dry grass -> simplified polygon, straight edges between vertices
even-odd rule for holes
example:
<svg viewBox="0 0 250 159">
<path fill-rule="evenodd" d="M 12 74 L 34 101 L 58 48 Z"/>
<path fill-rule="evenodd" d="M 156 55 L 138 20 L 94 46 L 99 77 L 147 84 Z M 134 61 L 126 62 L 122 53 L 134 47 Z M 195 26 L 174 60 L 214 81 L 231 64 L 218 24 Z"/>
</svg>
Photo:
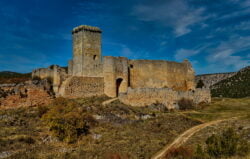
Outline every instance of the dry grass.
<svg viewBox="0 0 250 159">
<path fill-rule="evenodd" d="M 152 107 L 138 108 L 127 106 L 117 102 L 104 106 L 100 104 L 109 98 L 105 97 L 93 98 L 77 99 L 75 100 L 80 106 L 85 108 L 91 114 L 98 117 L 98 125 L 90 129 L 90 134 L 83 136 L 74 144 L 68 144 L 59 141 L 53 137 L 45 124 L 40 118 L 46 109 L 34 107 L 32 108 L 21 108 L 9 110 L 0 110 L 0 158 L 3 152 L 13 153 L 9 158 L 31 159 L 32 158 L 40 159 L 55 158 L 63 159 L 94 158 L 108 159 L 112 158 L 117 159 L 149 158 L 167 144 L 171 142 L 180 134 L 191 127 L 201 123 L 200 120 L 204 122 L 222 118 L 230 118 L 234 116 L 245 116 L 245 120 L 239 122 L 242 123 L 243 129 L 247 133 L 246 128 L 243 121 L 246 123 L 246 116 L 249 115 L 249 108 L 250 98 L 238 99 L 214 99 L 211 105 L 201 110 L 180 112 L 168 112 L 160 107 L 158 108 Z M 187 144 L 196 145 L 197 141 L 203 141 L 202 135 L 207 137 L 207 132 L 216 132 L 216 130 L 211 129 L 202 131 L 200 137 L 198 132 Z M 222 123 L 226 126 L 220 125 L 222 131 L 229 123 Z M 234 127 L 239 128 L 239 124 Z"/>
<path fill-rule="evenodd" d="M 250 119 L 250 98 L 242 98 L 238 99 L 226 98 L 213 98 L 211 104 L 207 106 L 202 109 L 194 111 L 187 111 L 182 113 L 185 115 L 186 115 L 191 118 L 203 121 L 205 122 L 219 119 L 223 119 L 235 117 L 242 117 L 248 119 Z"/>
</svg>

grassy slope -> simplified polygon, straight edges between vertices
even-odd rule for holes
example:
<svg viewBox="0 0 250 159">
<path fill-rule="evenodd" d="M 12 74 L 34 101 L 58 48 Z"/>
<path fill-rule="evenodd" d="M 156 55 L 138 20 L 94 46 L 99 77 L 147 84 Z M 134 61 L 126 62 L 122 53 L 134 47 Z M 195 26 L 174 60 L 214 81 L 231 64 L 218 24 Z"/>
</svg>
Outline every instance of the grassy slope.
<svg viewBox="0 0 250 159">
<path fill-rule="evenodd" d="M 88 110 L 93 114 L 109 117 L 104 120 L 100 120 L 98 126 L 91 129 L 91 134 L 83 137 L 75 144 L 68 145 L 59 141 L 55 138 L 51 137 L 49 131 L 39 117 L 39 113 L 38 108 L 23 108 L 8 110 L 0 110 L 0 156 L 5 152 L 17 152 L 8 158 L 30 159 L 31 158 L 71 158 L 111 158 L 117 156 L 121 156 L 124 158 L 148 158 L 167 144 L 171 142 L 180 134 L 189 128 L 202 122 L 225 118 L 231 118 L 237 116 L 242 116 L 242 119 L 237 120 L 235 128 L 239 129 L 239 126 L 247 127 L 246 125 L 250 119 L 250 98 L 234 99 L 225 99 L 214 98 L 210 106 L 208 106 L 201 110 L 181 112 L 166 112 L 160 111 L 150 108 L 137 108 L 126 106 L 118 102 L 112 104 L 104 107 L 99 104 L 108 98 L 91 98 L 87 99 L 78 99 L 77 102 L 84 107 L 88 107 Z M 209 132 L 218 132 L 223 128 L 227 126 L 233 125 L 233 123 L 228 122 L 223 125 L 219 125 L 217 129 L 207 129 L 196 134 L 188 143 L 193 146 L 199 141 L 203 143 Z M 143 115 L 152 115 L 157 117 L 138 121 L 138 117 Z M 94 139 L 93 135 L 99 136 L 99 139 Z M 245 130 L 243 131 L 249 131 L 249 128 Z"/>
<path fill-rule="evenodd" d="M 87 107 L 91 114 L 104 116 L 107 119 L 100 120 L 98 126 L 91 129 L 91 134 L 83 137 L 75 144 L 68 145 L 57 140 L 49 135 L 50 133 L 39 117 L 39 113 L 38 108 L 24 108 L 9 110 L 0 110 L 0 152 L 4 152 L 11 153 L 12 151 L 17 152 L 9 158 L 44 158 L 110 158 L 117 155 L 130 158 L 148 158 L 168 143 L 185 130 L 195 125 L 200 124 L 200 122 L 184 117 L 184 116 L 174 112 L 164 112 L 149 108 L 137 108 L 126 106 L 118 102 L 112 104 L 104 107 L 100 105 L 106 98 L 92 98 L 88 99 L 77 99 L 78 103 L 84 107 Z M 152 118 L 143 120 L 137 118 L 144 115 L 156 116 Z M 100 139 L 94 139 L 93 135 L 100 136 Z M 30 137 L 34 140 L 33 142 Z"/>
<path fill-rule="evenodd" d="M 241 70 L 235 75 L 227 79 L 221 81 L 214 85 L 211 90 L 212 96 L 217 97 L 221 96 L 225 97 L 234 98 L 240 98 L 250 96 L 250 67 L 248 67 Z"/>
<path fill-rule="evenodd" d="M 188 116 L 193 119 L 205 121 L 209 121 L 221 119 L 231 119 L 234 117 L 239 117 L 239 118 L 222 122 L 216 125 L 211 126 L 204 129 L 197 133 L 191 138 L 189 139 L 185 145 L 185 146 L 194 148 L 195 149 L 197 144 L 204 145 L 207 138 L 209 136 L 220 133 L 230 127 L 234 129 L 237 133 L 242 134 L 249 142 L 250 140 L 250 135 L 249 137 L 250 131 L 250 98 L 240 98 L 236 99 L 224 98 L 213 98 L 211 105 L 202 110 L 185 112 L 184 114 Z M 236 156 L 235 158 L 239 159 L 242 157 Z M 249 156 L 242 158 L 250 158 L 250 153 Z"/>
<path fill-rule="evenodd" d="M 229 98 L 213 98 L 211 104 L 203 109 L 195 111 L 187 111 L 182 114 L 184 114 L 193 119 L 200 120 L 205 122 L 220 119 L 224 119 L 229 118 L 242 116 L 248 118 L 250 118 L 250 98 L 241 98 L 237 99 Z"/>
<path fill-rule="evenodd" d="M 2 71 L 4 72 L 0 72 L 0 84 L 13 83 L 18 83 L 26 81 L 30 79 L 31 79 L 31 73 L 22 74 L 22 73 L 11 72 L 7 71 Z"/>
</svg>

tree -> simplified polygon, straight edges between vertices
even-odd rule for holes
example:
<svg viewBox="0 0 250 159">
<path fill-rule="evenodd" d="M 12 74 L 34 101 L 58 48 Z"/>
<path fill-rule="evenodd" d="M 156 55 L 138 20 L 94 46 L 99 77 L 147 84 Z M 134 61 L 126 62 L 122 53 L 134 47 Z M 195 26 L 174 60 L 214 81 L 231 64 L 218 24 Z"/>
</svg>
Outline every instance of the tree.
<svg viewBox="0 0 250 159">
<path fill-rule="evenodd" d="M 204 86 L 204 84 L 202 80 L 199 80 L 197 84 L 196 88 L 203 88 Z"/>
</svg>

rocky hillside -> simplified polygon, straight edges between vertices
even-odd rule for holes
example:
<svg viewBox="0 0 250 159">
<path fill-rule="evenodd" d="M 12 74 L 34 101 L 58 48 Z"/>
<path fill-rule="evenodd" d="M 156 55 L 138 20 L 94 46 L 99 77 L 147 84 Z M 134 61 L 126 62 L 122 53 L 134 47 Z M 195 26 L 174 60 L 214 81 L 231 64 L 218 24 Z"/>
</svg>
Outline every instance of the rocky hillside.
<svg viewBox="0 0 250 159">
<path fill-rule="evenodd" d="M 235 75 L 225 79 L 215 84 L 210 87 L 211 89 L 212 96 L 216 97 L 223 96 L 221 97 L 237 98 L 246 97 L 250 96 L 250 66 L 247 67 L 242 69 L 235 74 Z"/>
<path fill-rule="evenodd" d="M 222 80 L 229 78 L 235 75 L 237 73 L 235 72 L 231 72 L 227 73 L 223 73 L 207 74 L 197 75 L 195 79 L 197 84 L 199 81 L 203 81 L 201 82 L 203 83 L 205 88 L 209 88 L 213 85 L 217 83 Z"/>
<path fill-rule="evenodd" d="M 6 84 L 15 83 L 19 83 L 24 82 L 31 79 L 31 73 L 27 73 L 23 74 L 24 73 L 19 73 L 7 71 L 4 71 L 0 72 L 0 84 Z"/>
</svg>

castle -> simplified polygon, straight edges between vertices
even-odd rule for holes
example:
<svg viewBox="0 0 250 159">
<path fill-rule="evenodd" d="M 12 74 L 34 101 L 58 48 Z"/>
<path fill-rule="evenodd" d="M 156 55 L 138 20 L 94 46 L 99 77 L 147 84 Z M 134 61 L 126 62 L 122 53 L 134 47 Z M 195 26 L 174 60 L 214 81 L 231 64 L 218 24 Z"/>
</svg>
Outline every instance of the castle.
<svg viewBox="0 0 250 159">
<path fill-rule="evenodd" d="M 68 67 L 64 68 L 54 65 L 47 68 L 36 69 L 32 73 L 33 78 L 38 76 L 42 79 L 47 78 L 51 78 L 53 81 L 53 89 L 57 96 L 61 96 L 70 98 L 85 97 L 104 95 L 111 97 L 118 97 L 127 104 L 135 102 L 136 103 L 131 105 L 144 105 L 140 101 L 144 99 L 147 93 L 151 94 L 150 96 L 156 93 L 157 98 L 164 98 L 164 100 L 168 97 L 170 92 L 176 96 L 173 100 L 181 98 L 179 96 L 201 96 L 201 94 L 205 94 L 206 99 L 209 103 L 210 94 L 204 90 L 195 90 L 195 73 L 191 65 L 187 59 L 180 63 L 162 60 L 131 60 L 125 57 L 102 56 L 101 44 L 102 46 L 101 37 L 102 31 L 97 27 L 82 25 L 73 29 L 72 33 L 73 45 L 73 59 L 68 62 Z M 148 97 L 153 100 L 147 102 L 152 103 L 156 101 L 156 97 Z M 136 93 L 140 99 L 131 99 L 136 97 Z M 169 105 L 173 106 L 174 101 Z M 202 101 L 203 97 L 197 101 Z M 162 99 L 157 99 L 158 103 Z M 199 95 L 194 94 L 198 92 Z"/>
</svg>

